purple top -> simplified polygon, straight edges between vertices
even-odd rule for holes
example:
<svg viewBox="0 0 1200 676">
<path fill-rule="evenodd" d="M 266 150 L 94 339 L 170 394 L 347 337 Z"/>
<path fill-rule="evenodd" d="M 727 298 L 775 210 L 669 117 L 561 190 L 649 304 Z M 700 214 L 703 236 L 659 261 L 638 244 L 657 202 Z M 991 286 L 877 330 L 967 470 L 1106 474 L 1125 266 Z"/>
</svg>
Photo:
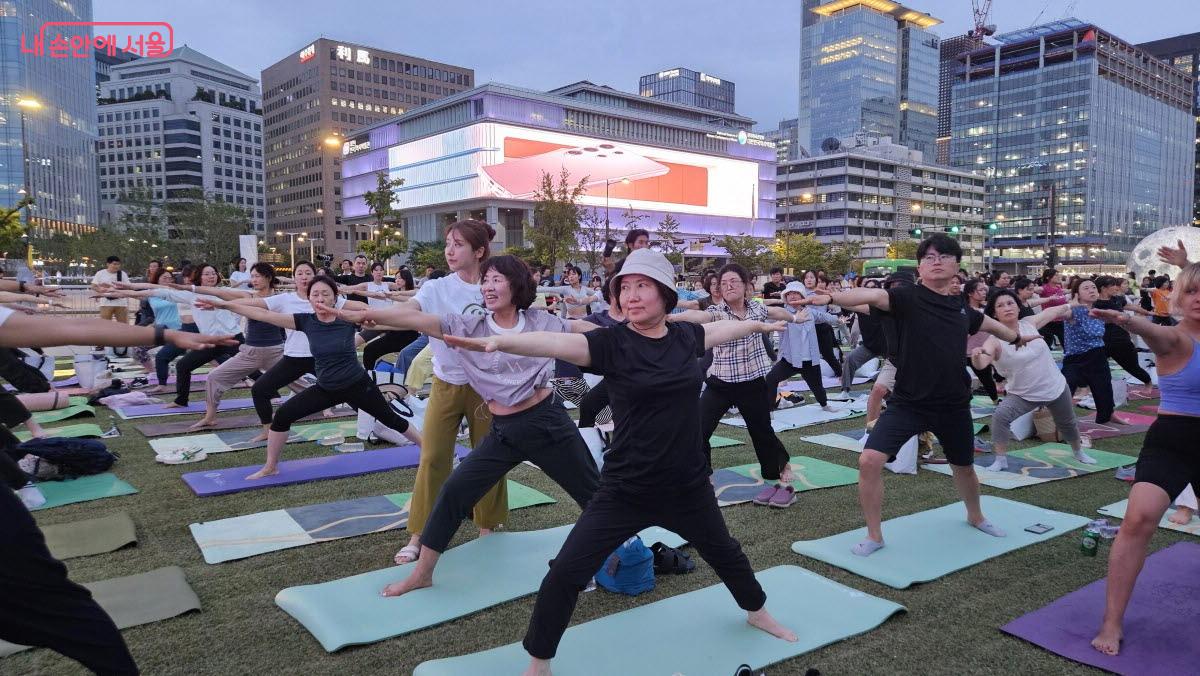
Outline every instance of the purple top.
<svg viewBox="0 0 1200 676">
<path fill-rule="evenodd" d="M 549 358 L 519 356 L 500 352 L 485 353 L 458 349 L 459 361 L 472 388 L 486 401 L 494 401 L 505 406 L 513 406 L 529 398 L 536 390 L 550 387 L 549 381 L 554 375 L 554 360 Z M 540 331 L 559 332 L 571 332 L 567 321 L 542 310 L 529 309 L 518 312 L 517 326 L 507 329 L 497 326 L 490 315 L 446 315 L 442 317 L 441 327 L 443 334 L 472 338 L 486 338 L 502 334 Z"/>
</svg>

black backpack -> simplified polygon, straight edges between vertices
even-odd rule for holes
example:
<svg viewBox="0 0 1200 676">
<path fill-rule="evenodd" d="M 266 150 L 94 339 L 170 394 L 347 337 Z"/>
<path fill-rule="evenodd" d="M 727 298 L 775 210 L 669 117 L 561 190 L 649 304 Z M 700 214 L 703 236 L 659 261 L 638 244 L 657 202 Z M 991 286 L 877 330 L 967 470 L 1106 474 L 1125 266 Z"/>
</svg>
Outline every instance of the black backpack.
<svg viewBox="0 0 1200 676">
<path fill-rule="evenodd" d="M 103 473 L 112 467 L 119 456 L 108 450 L 103 442 L 92 439 L 52 438 L 33 439 L 22 443 L 17 448 L 23 452 L 39 458 L 32 468 L 25 468 L 28 473 L 41 480 L 52 479 L 60 480 Z"/>
</svg>

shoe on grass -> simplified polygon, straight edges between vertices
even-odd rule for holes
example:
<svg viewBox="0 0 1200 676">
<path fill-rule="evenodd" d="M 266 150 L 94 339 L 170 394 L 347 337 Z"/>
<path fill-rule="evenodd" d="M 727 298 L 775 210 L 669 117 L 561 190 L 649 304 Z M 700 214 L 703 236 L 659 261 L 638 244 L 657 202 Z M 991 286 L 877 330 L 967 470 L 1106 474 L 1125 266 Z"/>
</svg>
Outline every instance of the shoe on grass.
<svg viewBox="0 0 1200 676">
<path fill-rule="evenodd" d="M 770 505 L 777 491 L 781 490 L 782 486 L 780 484 L 766 485 L 752 500 L 753 503 L 759 505 Z"/>
<path fill-rule="evenodd" d="M 790 486 L 780 486 L 775 493 L 770 499 L 769 505 L 772 507 L 783 508 L 789 507 L 796 502 L 796 494 L 794 488 Z"/>
</svg>

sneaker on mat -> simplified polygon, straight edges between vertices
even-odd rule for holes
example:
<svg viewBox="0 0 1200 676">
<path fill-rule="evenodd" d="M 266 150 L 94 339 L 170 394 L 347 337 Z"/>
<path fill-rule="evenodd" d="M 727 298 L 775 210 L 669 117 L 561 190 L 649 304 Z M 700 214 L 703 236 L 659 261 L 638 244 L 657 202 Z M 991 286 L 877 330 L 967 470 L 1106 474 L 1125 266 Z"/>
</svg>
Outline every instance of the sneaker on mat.
<svg viewBox="0 0 1200 676">
<path fill-rule="evenodd" d="M 752 500 L 753 503 L 759 505 L 769 505 L 771 502 L 776 492 L 782 488 L 781 484 L 766 485 Z"/>
<path fill-rule="evenodd" d="M 790 486 L 780 486 L 770 500 L 769 504 L 771 507 L 784 508 L 791 506 L 796 500 L 796 494 L 794 488 Z"/>
</svg>

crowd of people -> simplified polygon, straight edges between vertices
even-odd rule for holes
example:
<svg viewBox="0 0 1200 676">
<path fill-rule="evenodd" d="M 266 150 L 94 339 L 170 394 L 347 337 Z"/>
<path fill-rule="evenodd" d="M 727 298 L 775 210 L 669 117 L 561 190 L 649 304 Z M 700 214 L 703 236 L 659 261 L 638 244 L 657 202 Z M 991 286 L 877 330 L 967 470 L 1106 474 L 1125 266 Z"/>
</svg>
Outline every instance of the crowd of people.
<svg viewBox="0 0 1200 676">
<path fill-rule="evenodd" d="M 408 576 L 381 591 L 390 597 L 433 585 L 436 563 L 468 515 L 484 536 L 508 521 L 505 474 L 519 463 L 532 461 L 565 490 L 583 510 L 541 585 L 524 642 L 532 674 L 547 673 L 580 591 L 615 548 L 648 524 L 678 532 L 712 566 L 752 625 L 785 641 L 797 636 L 771 616 L 750 562 L 724 524 L 712 486 L 709 438 L 733 406 L 745 422 L 765 485 L 753 502 L 785 509 L 796 500 L 788 451 L 770 425 L 773 409 L 796 402 L 778 391 L 783 380 L 801 374 L 817 406 L 831 412 L 854 396 L 855 375 L 872 361 L 880 367 L 865 397 L 869 434 L 859 461 L 858 493 L 867 535 L 852 552 L 867 557 L 884 548 L 882 469 L 911 437 L 937 438 L 971 526 L 993 538 L 1007 535 L 982 512 L 970 402 L 979 393 L 998 403 L 992 418 L 993 472 L 1006 469 L 1014 420 L 1045 407 L 1079 462 L 1094 463 L 1076 421 L 1075 398 L 1086 387 L 1100 423 L 1125 424 L 1115 407 L 1110 359 L 1151 390 L 1154 378 L 1140 364 L 1134 335 L 1154 354 L 1162 401 L 1139 458 L 1127 516 L 1111 552 L 1107 607 L 1095 649 L 1117 653 L 1123 616 L 1151 535 L 1169 506 L 1200 477 L 1194 439 L 1200 432 L 1200 264 L 1190 264 L 1182 244 L 1159 251 L 1163 260 L 1184 270 L 1176 277 L 1070 276 L 1050 268 L 1034 279 L 1005 272 L 969 275 L 957 240 L 938 233 L 919 243 L 916 268 L 878 277 L 809 270 L 792 280 L 773 268 L 760 288 L 752 273 L 736 263 L 704 271 L 690 290 L 643 230 L 630 231 L 621 250 L 609 241 L 598 270 L 531 268 L 516 256 L 491 256 L 492 226 L 468 219 L 445 229 L 444 272 L 428 266 L 416 277 L 405 267 L 392 276 L 364 256 L 342 260 L 339 272 L 302 260 L 284 279 L 269 264 L 235 261 L 226 273 L 207 262 L 169 270 L 156 260 L 135 284 L 112 256 L 91 283 L 100 304 L 100 319 L 62 322 L 0 308 L 0 346 L 129 345 L 155 380 L 149 391 L 175 395 L 171 405 L 188 406 L 195 369 L 217 363 L 205 382 L 205 413 L 193 429 L 213 426 L 223 394 L 248 383 L 267 446 L 265 464 L 247 479 L 275 475 L 292 425 L 305 416 L 349 404 L 387 433 L 421 446 L 408 521 L 409 541 L 394 555 L 397 563 L 417 562 Z M 0 639 L 49 647 L 107 673 L 137 673 L 114 626 L 49 553 L 16 493 L 0 490 L 0 544 L 20 557 L 0 568 L 0 580 L 13 590 L 0 605 Z M 373 374 L 381 368 L 403 377 L 427 359 L 432 367 L 420 429 L 384 397 Z M 30 488 L 10 444 L 0 456 L 0 474 L 25 499 Z M 1 302 L 56 296 L 55 288 L 0 281 Z M 607 423 L 612 431 L 600 464 L 584 443 L 578 428 Z M 1 421 L 11 428 L 30 418 L 19 399 L 0 395 Z M 454 445 L 465 424 L 473 451 L 455 468 Z M 580 406 L 578 427 L 560 404 L 564 397 Z M 35 604 L 20 585 L 37 585 L 43 595 Z M 140 301 L 133 327 L 125 303 Z M 837 384 L 827 391 L 823 365 Z M 1062 348 L 1061 370 L 1051 350 Z"/>
</svg>

